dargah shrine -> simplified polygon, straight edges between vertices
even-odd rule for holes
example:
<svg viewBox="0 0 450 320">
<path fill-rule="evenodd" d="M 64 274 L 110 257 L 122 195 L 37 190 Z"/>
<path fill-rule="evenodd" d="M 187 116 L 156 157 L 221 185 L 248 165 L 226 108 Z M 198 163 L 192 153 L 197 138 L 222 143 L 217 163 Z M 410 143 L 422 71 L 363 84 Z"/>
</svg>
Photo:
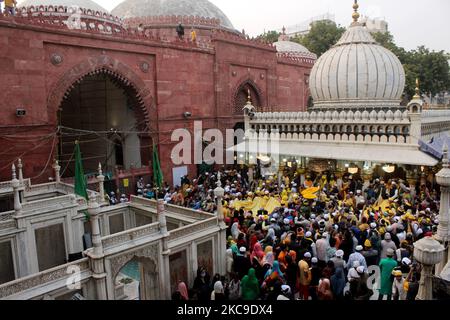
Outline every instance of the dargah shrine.
<svg viewBox="0 0 450 320">
<path fill-rule="evenodd" d="M 144 176 L 150 173 L 151 148 L 154 143 L 158 145 L 164 175 L 170 184 L 174 178 L 170 165 L 170 152 L 176 143 L 170 141 L 171 133 L 177 128 L 192 130 L 194 121 L 202 119 L 204 131 L 211 128 L 243 128 L 242 106 L 247 102 L 248 91 L 259 111 L 305 111 L 309 96 L 308 81 L 316 56 L 302 46 L 285 46 L 290 43 L 285 40 L 279 48 L 250 38 L 242 32 L 236 30 L 221 10 L 207 0 L 130 0 L 122 2 L 111 13 L 89 0 L 28 0 L 20 2 L 15 16 L 1 16 L 0 21 L 2 48 L 9 50 L 2 52 L 2 78 L 10 84 L 2 92 L 0 133 L 3 150 L 10 150 L 0 155 L 0 177 L 9 178 L 9 170 L 5 170 L 14 159 L 25 153 L 31 162 L 24 169 L 26 175 L 44 181 L 52 169 L 45 165 L 49 156 L 58 159 L 61 165 L 69 167 L 63 173 L 63 178 L 73 177 L 74 171 L 71 155 L 75 138 L 83 145 L 86 172 L 94 173 L 100 161 L 108 176 Z M 180 22 L 186 30 L 182 39 L 177 35 L 176 28 Z M 197 167 L 193 164 L 187 168 L 187 173 L 197 175 Z M 193 29 L 196 34 L 195 40 L 190 36 Z M 94 132 L 101 132 L 101 139 Z"/>
<path fill-rule="evenodd" d="M 220 9 L 207 0 L 126 0 L 109 12 L 90 0 L 27 0 L 20 3 L 15 16 L 0 15 L 1 79 L 9 84 L 1 90 L 0 116 L 0 300 L 170 300 L 182 280 L 190 289 L 201 270 L 213 275 L 227 275 L 227 241 L 234 222 L 225 214 L 229 210 L 230 180 L 223 185 L 219 165 L 211 171 L 216 180 L 207 192 L 214 209 L 209 212 L 168 203 L 167 199 L 152 200 L 136 194 L 134 188 L 142 177 L 153 177 L 157 157 L 166 182 L 172 186 L 179 177 L 169 156 L 176 143 L 170 140 L 174 129 L 184 128 L 193 131 L 195 120 L 202 120 L 203 129 L 245 129 L 245 137 L 228 151 L 235 152 L 236 167 L 247 168 L 250 185 L 257 171 L 269 184 L 277 180 L 280 187 L 284 175 L 291 174 L 303 183 L 312 176 L 360 177 L 366 185 L 373 179 L 399 179 L 406 188 L 429 183 L 440 188 L 439 226 L 433 237 L 426 237 L 414 243 L 414 258 L 423 265 L 418 300 L 431 300 L 434 283 L 450 284 L 449 243 L 450 205 L 450 110 L 424 110 L 418 80 L 415 96 L 405 105 L 401 105 L 406 73 L 398 58 L 376 42 L 360 19 L 357 1 L 353 5 L 353 21 L 339 41 L 319 58 L 305 47 L 293 42 L 283 33 L 273 45 L 252 39 L 242 31 L 238 31 Z M 79 195 L 76 182 L 79 167 L 73 145 L 81 146 L 87 183 L 86 198 Z M 109 191 L 119 187 L 130 199 L 110 204 L 107 200 Z M 197 165 L 186 165 L 185 178 L 198 176 Z M 185 29 L 184 37 L 176 33 L 180 23 Z M 314 105 L 307 108 L 311 96 Z M 158 155 L 152 149 L 158 144 Z"/>
</svg>

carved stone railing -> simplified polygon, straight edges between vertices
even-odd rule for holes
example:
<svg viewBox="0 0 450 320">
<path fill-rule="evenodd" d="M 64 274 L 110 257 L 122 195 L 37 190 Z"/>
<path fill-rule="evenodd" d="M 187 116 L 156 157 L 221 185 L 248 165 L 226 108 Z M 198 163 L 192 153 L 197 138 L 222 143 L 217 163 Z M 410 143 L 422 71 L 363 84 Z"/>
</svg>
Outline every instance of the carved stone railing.
<svg viewBox="0 0 450 320">
<path fill-rule="evenodd" d="M 273 44 L 269 43 L 257 38 L 250 38 L 241 34 L 236 33 L 223 30 L 214 30 L 212 34 L 212 40 L 215 41 L 219 40 L 222 41 L 226 41 L 231 42 L 237 44 L 268 50 L 276 53 L 276 48 Z"/>
<path fill-rule="evenodd" d="M 0 182 L 0 193 L 10 193 L 13 191 L 11 181 L 2 181 L 4 182 Z M 29 179 L 24 179 L 23 182 L 23 187 L 24 187 L 26 191 L 30 190 L 31 184 L 31 180 Z"/>
<path fill-rule="evenodd" d="M 0 221 L 0 231 L 2 230 L 15 229 L 17 228 L 17 224 L 16 220 L 13 220 L 9 219 L 11 220 Z"/>
<path fill-rule="evenodd" d="M 327 141 L 351 141 L 381 143 L 410 144 L 411 122 L 407 111 L 403 112 L 399 110 L 394 112 L 390 110 L 386 112 L 373 110 L 372 112 L 364 111 L 340 111 L 299 112 L 297 113 L 293 112 L 255 113 L 253 118 L 249 122 L 249 127 L 246 133 L 246 137 L 250 139 L 274 139 Z"/>
<path fill-rule="evenodd" d="M 90 270 L 89 259 L 87 258 L 81 260 L 41 272 L 40 273 L 0 285 L 0 299 L 31 289 L 44 285 L 73 276 L 73 274 L 67 272 L 69 267 L 74 266 L 79 267 L 81 272 Z"/>
<path fill-rule="evenodd" d="M 165 210 L 170 213 L 180 214 L 181 215 L 198 220 L 204 219 L 208 219 L 213 217 L 216 215 L 200 211 L 195 210 L 188 208 L 167 204 L 165 205 Z M 131 196 L 131 204 L 137 204 L 149 207 L 156 210 L 157 206 L 156 200 L 146 199 L 141 197 Z"/>
<path fill-rule="evenodd" d="M 124 20 L 124 25 L 133 27 L 137 27 L 141 25 L 145 27 L 150 26 L 159 26 L 163 25 L 173 26 L 177 25 L 181 23 L 186 26 L 206 26 L 215 28 L 219 28 L 221 27 L 219 19 L 205 17 L 193 16 L 177 16 L 173 15 L 171 16 L 159 16 L 141 17 L 129 18 Z"/>
<path fill-rule="evenodd" d="M 35 12 L 37 13 L 12 16 L 7 16 L 0 14 L 0 22 L 4 21 L 11 24 L 41 27 L 54 30 L 78 33 L 96 34 L 104 36 L 111 36 L 123 40 L 129 40 L 150 42 L 178 47 L 188 48 L 211 52 L 214 49 L 210 42 L 199 40 L 194 42 L 187 40 L 179 40 L 178 38 L 174 41 L 162 38 L 154 34 L 149 30 L 144 30 L 137 28 L 125 28 L 120 24 L 107 22 L 88 16 L 75 24 L 68 24 L 67 16 L 58 16 L 50 15 L 46 12 Z"/>
<path fill-rule="evenodd" d="M 43 210 L 47 210 L 63 209 L 69 207 L 76 206 L 77 204 L 76 200 L 75 195 L 66 195 L 52 198 L 28 202 L 22 204 L 22 214 L 26 215 L 38 211 Z"/>
<path fill-rule="evenodd" d="M 159 222 L 149 225 L 129 230 L 109 236 L 102 238 L 102 242 L 104 249 L 106 249 L 132 241 L 152 235 L 160 233 Z"/>
<path fill-rule="evenodd" d="M 218 218 L 212 218 L 199 222 L 180 228 L 170 231 L 169 239 L 167 240 L 171 241 L 174 241 L 188 236 L 208 229 L 213 227 L 218 226 L 217 219 Z"/>
<path fill-rule="evenodd" d="M 36 195 L 40 194 L 53 193 L 58 191 L 57 188 L 57 186 L 55 182 L 51 182 L 51 183 L 40 184 L 36 185 L 32 185 L 27 191 L 27 195 Z"/>
<path fill-rule="evenodd" d="M 0 222 L 7 221 L 13 219 L 14 211 L 10 211 L 8 212 L 4 212 L 0 213 Z"/>
<path fill-rule="evenodd" d="M 23 17 L 30 17 L 38 15 L 47 16 L 59 17 L 63 17 L 67 18 L 75 14 L 80 14 L 80 19 L 86 19 L 97 20 L 106 22 L 118 25 L 118 26 L 122 25 L 122 19 L 105 12 L 97 11 L 89 9 L 64 6 L 45 5 L 36 6 L 22 7 L 17 10 L 16 15 Z"/>
</svg>

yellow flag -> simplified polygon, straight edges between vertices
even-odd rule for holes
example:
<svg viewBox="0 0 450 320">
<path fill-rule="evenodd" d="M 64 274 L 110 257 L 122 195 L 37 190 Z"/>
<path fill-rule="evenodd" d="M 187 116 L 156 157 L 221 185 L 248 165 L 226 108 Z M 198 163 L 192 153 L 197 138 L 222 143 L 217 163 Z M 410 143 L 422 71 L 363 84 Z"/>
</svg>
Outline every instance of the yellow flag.
<svg viewBox="0 0 450 320">
<path fill-rule="evenodd" d="M 281 204 L 279 200 L 272 197 L 273 198 L 270 198 L 265 207 L 265 211 L 266 209 L 270 215 L 276 208 L 280 208 L 281 206 Z"/>
</svg>

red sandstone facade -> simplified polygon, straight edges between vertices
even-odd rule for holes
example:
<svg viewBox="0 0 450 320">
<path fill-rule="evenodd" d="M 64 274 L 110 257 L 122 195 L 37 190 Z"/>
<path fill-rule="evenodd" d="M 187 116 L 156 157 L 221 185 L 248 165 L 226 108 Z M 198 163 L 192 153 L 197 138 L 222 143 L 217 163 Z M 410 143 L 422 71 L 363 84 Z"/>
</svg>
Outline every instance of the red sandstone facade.
<svg viewBox="0 0 450 320">
<path fill-rule="evenodd" d="M 139 135 L 141 146 L 150 146 L 154 142 L 159 145 L 160 158 L 165 179 L 170 183 L 172 178 L 171 150 L 177 142 L 170 142 L 172 131 L 178 128 L 193 129 L 194 120 L 203 120 L 203 130 L 211 128 L 232 128 L 244 119 L 241 110 L 236 104 L 250 88 L 253 102 L 258 109 L 266 111 L 304 111 L 309 97 L 307 80 L 315 59 L 309 58 L 295 58 L 278 54 L 273 46 L 249 39 L 241 34 L 219 29 L 217 21 L 207 19 L 203 21 L 205 28 L 198 28 L 198 42 L 190 42 L 188 28 L 185 41 L 178 40 L 174 28 L 165 26 L 157 27 L 155 22 L 142 29 L 142 21 L 131 21 L 126 29 L 118 19 L 92 12 L 84 12 L 82 30 L 71 30 L 59 20 L 45 14 L 50 9 L 42 6 L 41 13 L 22 12 L 16 17 L 0 16 L 0 80 L 2 85 L 0 104 L 0 180 L 10 179 L 12 163 L 20 157 L 24 160 L 24 175 L 44 182 L 52 175 L 51 163 L 58 155 L 58 141 L 55 135 L 58 125 L 58 110 L 75 85 L 89 74 L 107 74 L 134 96 L 137 105 L 136 118 L 140 120 L 143 133 Z M 148 165 L 151 158 L 150 149 L 141 151 L 142 165 Z M 26 109 L 26 116 L 20 118 L 16 114 L 16 109 Z M 196 175 L 196 165 L 188 167 L 191 175 Z M 182 115 L 187 111 L 193 116 L 187 119 Z M 161 22 L 167 22 L 171 17 L 167 17 Z M 140 29 L 132 27 L 139 24 Z"/>
</svg>

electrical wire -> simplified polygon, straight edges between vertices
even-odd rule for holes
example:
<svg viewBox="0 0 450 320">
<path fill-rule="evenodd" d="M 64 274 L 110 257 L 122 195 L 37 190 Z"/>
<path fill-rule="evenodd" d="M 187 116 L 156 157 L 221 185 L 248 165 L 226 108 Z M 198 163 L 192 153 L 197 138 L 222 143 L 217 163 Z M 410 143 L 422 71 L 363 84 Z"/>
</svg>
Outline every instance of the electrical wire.
<svg viewBox="0 0 450 320">
<path fill-rule="evenodd" d="M 49 156 L 47 160 L 46 164 L 42 171 L 36 176 L 31 178 L 32 180 L 36 179 L 40 177 L 45 173 L 47 169 L 50 164 L 51 160 L 54 150 L 54 149 L 57 144 L 57 135 L 54 135 L 54 138 L 52 144 L 52 148 L 49 154 Z"/>
</svg>

